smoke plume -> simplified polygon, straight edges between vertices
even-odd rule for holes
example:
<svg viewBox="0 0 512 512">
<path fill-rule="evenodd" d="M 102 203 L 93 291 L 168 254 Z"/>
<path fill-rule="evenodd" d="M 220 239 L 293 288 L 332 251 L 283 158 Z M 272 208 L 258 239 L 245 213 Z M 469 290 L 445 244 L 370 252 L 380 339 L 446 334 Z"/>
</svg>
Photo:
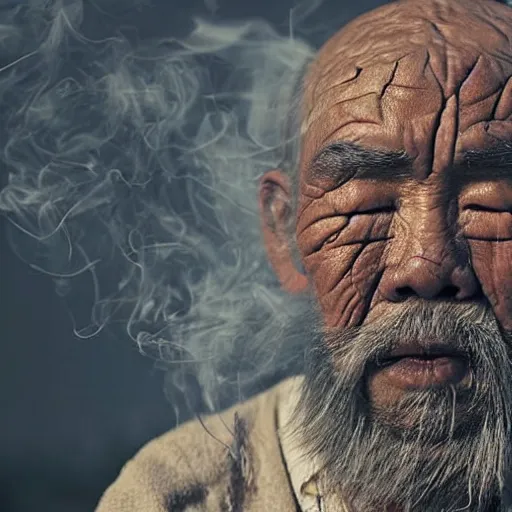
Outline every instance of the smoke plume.
<svg viewBox="0 0 512 512">
<path fill-rule="evenodd" d="M 302 342 L 301 329 L 289 329 L 305 310 L 305 299 L 292 300 L 281 292 L 263 254 L 257 212 L 257 190 L 259 177 L 282 162 L 284 123 L 289 116 L 290 95 L 314 50 L 292 31 L 282 36 L 264 21 L 217 25 L 199 20 L 187 38 L 134 41 L 119 31 L 98 41 L 81 31 L 86 9 L 82 0 L 32 0 L 4 9 L 0 29 L 0 53 L 5 57 L 0 70 L 0 100 L 3 123 L 1 162 L 7 184 L 0 193 L 0 211 L 8 217 L 13 249 L 29 264 L 52 277 L 58 291 L 72 305 L 82 308 L 85 297 L 92 296 L 90 322 L 76 324 L 75 334 L 86 339 L 108 326 L 120 325 L 141 350 L 168 370 L 169 392 L 184 392 L 192 408 L 213 410 L 259 389 L 280 372 L 290 372 L 301 358 Z M 304 4 L 293 13 L 290 30 L 312 10 Z M 202 389 L 200 401 L 190 389 Z"/>
</svg>

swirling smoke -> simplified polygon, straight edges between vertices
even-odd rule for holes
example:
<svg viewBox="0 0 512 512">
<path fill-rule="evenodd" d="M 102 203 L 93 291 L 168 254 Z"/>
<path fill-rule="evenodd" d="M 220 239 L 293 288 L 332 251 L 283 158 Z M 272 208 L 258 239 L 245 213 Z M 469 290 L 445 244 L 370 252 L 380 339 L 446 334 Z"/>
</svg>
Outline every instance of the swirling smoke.
<svg viewBox="0 0 512 512">
<path fill-rule="evenodd" d="M 168 370 L 168 392 L 185 394 L 192 409 L 214 410 L 258 390 L 282 372 L 293 372 L 302 362 L 303 333 L 292 325 L 305 314 L 306 301 L 283 295 L 267 264 L 261 243 L 257 207 L 257 182 L 262 173 L 281 164 L 285 120 L 289 118 L 290 96 L 301 72 L 313 53 L 312 48 L 292 34 L 280 35 L 264 21 L 218 25 L 198 21 L 188 38 L 139 42 L 119 34 L 97 41 L 80 32 L 85 11 L 82 0 L 32 0 L 5 10 L 0 28 L 0 53 L 8 58 L 0 70 L 0 102 L 5 123 L 1 153 L 2 173 L 9 176 L 0 196 L 0 209 L 10 221 L 12 246 L 22 258 L 54 279 L 58 292 L 78 304 L 86 299 L 81 284 L 85 277 L 93 294 L 92 317 L 86 325 L 76 325 L 76 335 L 86 338 L 120 322 L 142 352 L 152 357 Z"/>
<path fill-rule="evenodd" d="M 297 84 L 314 52 L 312 47 L 294 35 L 297 28 L 323 0 L 304 1 L 291 13 L 289 34 L 281 35 L 264 21 L 221 25 L 198 21 L 192 33 L 184 39 L 164 39 L 140 42 L 119 32 L 97 41 L 83 33 L 84 3 L 80 0 L 29 0 L 2 5 L 0 29 L 0 100 L 2 120 L 1 172 L 8 182 L 0 193 L 0 209 L 14 228 L 10 232 L 13 249 L 31 265 L 53 277 L 58 292 L 79 310 L 92 293 L 92 316 L 85 326 L 77 323 L 75 333 L 82 338 L 92 337 L 108 326 L 121 325 L 143 353 L 149 355 L 167 370 L 167 389 L 174 404 L 184 395 L 191 410 L 215 410 L 267 386 L 277 376 L 301 370 L 307 299 L 284 296 L 267 264 L 261 242 L 256 200 L 259 176 L 287 160 L 283 148 L 292 146 L 295 133 L 286 129 Z M 130 5 L 143 4 L 148 0 L 130 0 Z"/>
</svg>

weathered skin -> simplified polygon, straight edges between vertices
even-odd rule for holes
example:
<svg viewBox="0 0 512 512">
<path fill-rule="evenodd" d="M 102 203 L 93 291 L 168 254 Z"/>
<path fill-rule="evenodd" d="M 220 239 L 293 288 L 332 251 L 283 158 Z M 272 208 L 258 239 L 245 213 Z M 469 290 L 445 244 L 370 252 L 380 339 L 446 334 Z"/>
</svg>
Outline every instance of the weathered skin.
<svg viewBox="0 0 512 512">
<path fill-rule="evenodd" d="M 290 190 L 286 176 L 277 170 L 268 174 L 262 182 L 262 205 L 271 196 L 273 230 L 264 222 L 265 239 L 272 262 L 285 288 L 294 292 L 312 284 L 327 327 L 355 326 L 387 313 L 407 296 L 427 300 L 488 301 L 503 328 L 512 331 L 512 143 L 512 102 L 512 9 L 491 0 L 404 0 L 381 8 L 359 18 L 341 30 L 321 50 L 306 79 L 304 99 L 296 236 L 307 279 L 294 269 L 284 237 Z M 408 160 L 396 179 L 374 180 L 339 177 L 343 170 L 334 156 L 319 158 L 320 150 L 337 141 L 351 142 L 366 148 L 406 152 Z M 492 163 L 466 167 L 464 152 L 501 146 L 510 165 L 498 174 Z"/>
</svg>

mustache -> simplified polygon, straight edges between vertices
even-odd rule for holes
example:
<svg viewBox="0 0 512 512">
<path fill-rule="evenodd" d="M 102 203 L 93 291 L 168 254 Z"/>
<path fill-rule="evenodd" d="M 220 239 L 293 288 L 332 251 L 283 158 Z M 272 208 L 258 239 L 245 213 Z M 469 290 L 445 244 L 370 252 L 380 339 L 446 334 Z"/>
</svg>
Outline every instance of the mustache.
<svg viewBox="0 0 512 512">
<path fill-rule="evenodd" d="M 482 357 L 480 348 L 475 341 L 482 334 L 494 338 L 499 337 L 510 342 L 510 334 L 502 330 L 490 306 L 485 303 L 464 303 L 446 302 L 432 303 L 411 299 L 394 307 L 374 320 L 356 327 L 346 329 L 338 328 L 324 329 L 318 336 L 312 352 L 318 349 L 325 355 L 325 349 L 329 353 L 330 359 L 336 370 L 358 369 L 362 373 L 369 364 L 379 365 L 383 362 L 396 356 L 414 353 L 460 355 L 468 358 L 472 364 L 478 365 Z M 343 360 L 343 368 L 338 366 Z"/>
</svg>

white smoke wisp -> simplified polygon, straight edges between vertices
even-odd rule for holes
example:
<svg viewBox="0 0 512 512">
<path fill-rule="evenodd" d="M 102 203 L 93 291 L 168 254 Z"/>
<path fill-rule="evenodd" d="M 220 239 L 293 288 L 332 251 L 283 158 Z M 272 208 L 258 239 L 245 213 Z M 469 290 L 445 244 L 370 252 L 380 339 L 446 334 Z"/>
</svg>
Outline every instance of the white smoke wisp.
<svg viewBox="0 0 512 512">
<path fill-rule="evenodd" d="M 7 130 L 2 143 L 2 173 L 8 173 L 8 184 L 0 193 L 0 210 L 15 227 L 11 234 L 15 249 L 26 261 L 53 277 L 61 294 L 69 293 L 79 276 L 87 275 L 95 290 L 91 325 L 76 327 L 77 336 L 91 337 L 108 325 L 125 319 L 126 331 L 142 350 L 168 368 L 170 382 L 186 394 L 189 377 L 201 387 L 204 406 L 212 410 L 237 399 L 301 357 L 302 337 L 288 328 L 303 315 L 303 301 L 283 295 L 267 263 L 261 241 L 257 207 L 258 180 L 264 172 L 277 166 L 282 159 L 283 123 L 290 114 L 289 94 L 314 50 L 291 34 L 281 36 L 264 21 L 218 25 L 198 21 L 193 32 L 184 40 L 167 39 L 134 45 L 120 35 L 96 42 L 80 32 L 84 12 L 81 0 L 32 1 L 8 11 L 0 27 L 0 52 L 10 58 L 0 70 L 0 103 Z"/>
</svg>

